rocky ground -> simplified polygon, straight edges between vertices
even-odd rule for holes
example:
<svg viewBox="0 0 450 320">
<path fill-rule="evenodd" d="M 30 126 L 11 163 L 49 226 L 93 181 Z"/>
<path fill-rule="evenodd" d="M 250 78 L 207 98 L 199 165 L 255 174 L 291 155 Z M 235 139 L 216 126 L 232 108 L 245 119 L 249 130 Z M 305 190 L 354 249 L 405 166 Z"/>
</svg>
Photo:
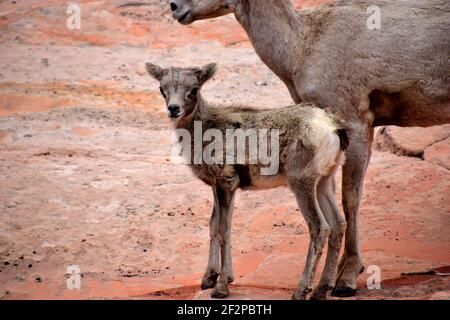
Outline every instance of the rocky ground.
<svg viewBox="0 0 450 320">
<path fill-rule="evenodd" d="M 0 1 L 0 298 L 7 299 L 93 298 L 148 299 L 205 299 L 210 293 L 199 291 L 199 285 L 206 263 L 208 247 L 208 223 L 211 207 L 211 192 L 184 167 L 170 163 L 171 137 L 156 83 L 144 72 L 144 61 L 149 60 L 164 65 L 198 65 L 216 61 L 220 63 L 218 75 L 203 89 L 206 99 L 216 102 L 243 102 L 258 106 L 289 105 L 290 98 L 284 86 L 257 58 L 243 31 L 231 16 L 182 27 L 171 20 L 166 1 L 78 1 L 82 10 L 81 30 L 67 30 L 66 0 L 29 1 Z M 436 275 L 401 275 L 435 268 L 442 273 L 448 273 L 450 264 L 450 125 L 430 128 L 381 128 L 377 137 L 374 154 L 367 175 L 360 222 L 361 243 L 365 265 L 379 265 L 383 282 L 381 290 L 368 290 L 365 285 L 368 273 L 361 274 L 357 299 L 450 299 L 450 278 Z M 238 193 L 233 226 L 233 253 L 236 276 L 231 298 L 285 299 L 290 297 L 302 270 L 308 241 L 307 229 L 291 194 L 285 189 Z M 81 290 L 67 290 L 67 268 L 77 264 L 82 271 Z M 297 1 L 309 7 L 324 1 Z"/>
</svg>

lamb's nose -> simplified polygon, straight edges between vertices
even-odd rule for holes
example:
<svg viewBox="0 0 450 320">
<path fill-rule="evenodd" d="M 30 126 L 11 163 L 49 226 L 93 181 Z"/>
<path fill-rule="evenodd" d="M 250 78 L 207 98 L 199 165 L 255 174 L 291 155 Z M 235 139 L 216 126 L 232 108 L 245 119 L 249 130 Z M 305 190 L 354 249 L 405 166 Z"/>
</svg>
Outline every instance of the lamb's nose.
<svg viewBox="0 0 450 320">
<path fill-rule="evenodd" d="M 168 107 L 169 115 L 172 117 L 177 117 L 179 115 L 180 111 L 180 106 L 178 105 L 169 105 Z"/>
<path fill-rule="evenodd" d="M 172 11 L 176 11 L 178 8 L 178 6 L 173 2 L 171 2 L 170 5 Z"/>
</svg>

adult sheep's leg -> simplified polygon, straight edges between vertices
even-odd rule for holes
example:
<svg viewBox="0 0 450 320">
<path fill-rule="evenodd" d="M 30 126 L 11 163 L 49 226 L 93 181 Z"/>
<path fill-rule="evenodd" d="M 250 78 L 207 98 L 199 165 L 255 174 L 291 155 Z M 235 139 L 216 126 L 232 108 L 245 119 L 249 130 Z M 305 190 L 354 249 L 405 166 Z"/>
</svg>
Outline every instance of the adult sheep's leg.
<svg viewBox="0 0 450 320">
<path fill-rule="evenodd" d="M 210 245 L 208 265 L 202 280 L 201 285 L 202 290 L 208 289 L 214 287 L 216 283 L 220 273 L 220 247 L 219 224 L 219 213 L 216 205 L 217 201 L 216 191 L 214 193 L 214 198 L 215 198 L 212 212 L 210 220 Z"/>
<path fill-rule="evenodd" d="M 295 102 L 293 103 L 299 104 L 303 101 L 302 100 L 298 94 L 297 90 L 295 86 L 292 82 L 285 82 L 285 84 L 287 87 L 292 99 Z"/>
<path fill-rule="evenodd" d="M 370 160 L 371 152 L 371 145 L 373 137 L 373 129 L 369 125 L 363 126 L 353 126 L 350 136 L 350 144 L 346 154 L 346 161 L 343 167 L 342 194 L 343 196 L 343 207 L 346 219 L 347 227 L 345 239 L 345 250 L 339 266 L 338 277 L 337 283 L 332 293 L 333 296 L 346 297 L 355 295 L 356 291 L 356 280 L 359 274 L 363 272 L 364 268 L 361 257 L 359 243 L 359 230 L 358 225 L 359 213 L 359 209 L 363 187 L 363 183 L 367 167 Z"/>
<path fill-rule="evenodd" d="M 233 206 L 235 191 L 224 190 L 220 187 L 216 189 L 217 206 L 219 215 L 219 231 L 221 255 L 221 266 L 220 277 L 211 294 L 212 298 L 223 298 L 229 296 L 229 290 L 228 286 L 234 279 L 234 275 L 232 266 L 231 247 L 231 226 Z"/>
</svg>

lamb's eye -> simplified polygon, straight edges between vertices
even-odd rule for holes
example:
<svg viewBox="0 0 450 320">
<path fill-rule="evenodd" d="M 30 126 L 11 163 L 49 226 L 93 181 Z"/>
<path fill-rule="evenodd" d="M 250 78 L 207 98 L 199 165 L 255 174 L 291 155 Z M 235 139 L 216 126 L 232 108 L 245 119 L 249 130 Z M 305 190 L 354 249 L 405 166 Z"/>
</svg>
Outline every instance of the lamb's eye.
<svg viewBox="0 0 450 320">
<path fill-rule="evenodd" d="M 158 88 L 160 89 L 160 92 L 163 97 L 166 98 L 166 95 L 163 89 L 161 88 L 163 87 Z"/>
<path fill-rule="evenodd" d="M 198 94 L 198 88 L 193 88 L 190 94 L 191 97 L 196 97 Z"/>
</svg>

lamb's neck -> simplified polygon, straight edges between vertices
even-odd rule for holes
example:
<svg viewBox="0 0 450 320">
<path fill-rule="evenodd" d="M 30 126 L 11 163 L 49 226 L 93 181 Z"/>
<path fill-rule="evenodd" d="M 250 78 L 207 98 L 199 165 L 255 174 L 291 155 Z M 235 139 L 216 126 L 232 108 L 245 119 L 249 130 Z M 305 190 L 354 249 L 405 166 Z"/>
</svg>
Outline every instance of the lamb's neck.
<svg viewBox="0 0 450 320">
<path fill-rule="evenodd" d="M 193 133 L 195 121 L 199 121 L 203 123 L 210 119 L 212 111 L 210 106 L 208 104 L 202 97 L 203 96 L 199 95 L 197 104 L 194 112 L 186 119 L 181 120 L 177 123 L 176 128 L 177 129 L 186 129 L 192 133 Z"/>
<path fill-rule="evenodd" d="M 295 9 L 290 0 L 236 0 L 235 16 L 238 21 L 246 31 L 257 53 L 266 65 L 284 81 L 292 81 L 291 77 L 293 72 L 298 65 L 299 59 L 299 55 L 302 51 L 303 40 L 305 36 L 302 20 Z"/>
</svg>

